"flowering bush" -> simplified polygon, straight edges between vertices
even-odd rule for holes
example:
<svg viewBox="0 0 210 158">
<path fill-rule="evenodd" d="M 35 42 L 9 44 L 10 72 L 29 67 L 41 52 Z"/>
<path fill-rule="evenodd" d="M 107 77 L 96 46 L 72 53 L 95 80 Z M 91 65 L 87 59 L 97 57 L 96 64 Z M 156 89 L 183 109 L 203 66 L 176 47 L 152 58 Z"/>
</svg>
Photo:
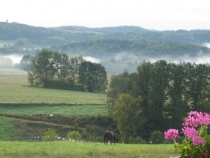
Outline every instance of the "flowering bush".
<svg viewBox="0 0 210 158">
<path fill-rule="evenodd" d="M 208 125 L 210 125 L 210 114 L 201 112 L 193 111 L 191 111 L 183 124 L 182 133 L 184 134 L 185 138 L 182 143 L 182 144 L 177 143 L 175 139 L 178 137 L 179 133 L 177 129 L 170 129 L 164 132 L 165 139 L 173 139 L 175 144 L 175 147 L 176 151 L 181 153 L 181 157 L 198 158 L 210 158 L 210 135 L 208 135 L 207 128 L 208 130 Z"/>
</svg>

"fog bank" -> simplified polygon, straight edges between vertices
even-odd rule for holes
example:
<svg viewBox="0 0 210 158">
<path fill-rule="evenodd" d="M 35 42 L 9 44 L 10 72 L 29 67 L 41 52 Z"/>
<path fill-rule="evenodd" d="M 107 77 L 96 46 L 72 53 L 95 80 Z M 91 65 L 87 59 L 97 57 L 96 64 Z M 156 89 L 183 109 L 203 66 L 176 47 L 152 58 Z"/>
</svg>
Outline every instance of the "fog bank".
<svg viewBox="0 0 210 158">
<path fill-rule="evenodd" d="M 14 67 L 15 64 L 19 64 L 22 59 L 23 55 L 11 54 L 13 55 L 0 55 L 0 67 L 3 68 L 9 68 Z"/>
</svg>

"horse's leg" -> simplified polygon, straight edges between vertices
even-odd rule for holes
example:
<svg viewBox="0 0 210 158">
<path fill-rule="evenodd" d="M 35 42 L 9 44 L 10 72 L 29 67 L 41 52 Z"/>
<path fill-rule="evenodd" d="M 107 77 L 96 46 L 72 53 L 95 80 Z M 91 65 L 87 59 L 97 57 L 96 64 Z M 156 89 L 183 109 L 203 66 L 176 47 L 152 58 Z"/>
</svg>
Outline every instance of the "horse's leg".
<svg viewBox="0 0 210 158">
<path fill-rule="evenodd" d="M 104 136 L 104 143 L 105 145 L 107 140 L 105 139 L 107 139 L 105 135 Z"/>
<path fill-rule="evenodd" d="M 107 145 L 109 140 L 108 137 L 104 137 L 104 144 L 106 144 Z"/>
</svg>

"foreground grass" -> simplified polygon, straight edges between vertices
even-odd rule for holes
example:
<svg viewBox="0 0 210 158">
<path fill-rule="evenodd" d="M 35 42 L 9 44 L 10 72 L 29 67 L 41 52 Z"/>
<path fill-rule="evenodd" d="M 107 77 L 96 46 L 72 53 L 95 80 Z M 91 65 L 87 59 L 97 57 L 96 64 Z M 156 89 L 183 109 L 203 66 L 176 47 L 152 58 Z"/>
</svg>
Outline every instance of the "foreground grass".
<svg viewBox="0 0 210 158">
<path fill-rule="evenodd" d="M 105 145 L 102 143 L 95 143 L 73 142 L 0 142 L 0 157 L 9 158 L 29 158 L 27 157 L 34 158 L 71 158 L 69 157 L 76 158 L 126 158 L 167 158 L 170 156 L 174 156 L 178 155 L 174 151 L 173 145 L 149 145 L 125 144 Z"/>
<path fill-rule="evenodd" d="M 4 77 L 0 77 L 0 103 L 49 103 L 60 104 L 64 103 L 69 104 L 105 104 L 106 100 L 106 94 L 102 93 L 93 93 L 74 91 L 65 90 L 49 89 L 30 87 L 28 85 L 27 76 L 8 76 Z"/>
</svg>

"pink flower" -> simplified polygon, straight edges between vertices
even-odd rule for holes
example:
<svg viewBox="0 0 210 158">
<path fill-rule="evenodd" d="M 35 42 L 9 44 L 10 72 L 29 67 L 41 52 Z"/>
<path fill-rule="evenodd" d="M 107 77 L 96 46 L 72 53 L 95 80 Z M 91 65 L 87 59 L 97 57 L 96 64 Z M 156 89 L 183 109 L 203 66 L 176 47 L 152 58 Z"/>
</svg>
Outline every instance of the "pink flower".
<svg viewBox="0 0 210 158">
<path fill-rule="evenodd" d="M 166 139 L 173 139 L 177 138 L 179 133 L 178 134 L 178 130 L 174 129 L 170 129 L 164 132 L 165 138 Z"/>
<path fill-rule="evenodd" d="M 202 113 L 200 119 L 199 118 L 200 124 L 209 125 L 210 123 L 210 114 L 206 113 Z"/>
<path fill-rule="evenodd" d="M 205 144 L 206 142 L 204 138 L 203 137 L 199 137 L 197 136 L 192 139 L 194 147 L 195 146 L 196 146 L 200 144 Z"/>
<path fill-rule="evenodd" d="M 193 117 L 189 116 L 188 117 L 186 121 L 185 120 L 184 126 L 197 127 L 199 125 L 199 121 Z"/>
<path fill-rule="evenodd" d="M 210 123 L 210 114 L 206 113 L 199 112 L 193 111 L 192 110 L 189 114 L 189 115 L 186 120 L 184 124 L 182 125 L 185 126 L 194 127 L 198 127 L 198 126 L 203 124 L 205 125 L 209 125 Z"/>
<path fill-rule="evenodd" d="M 182 130 L 182 131 L 186 137 L 192 138 L 198 136 L 198 131 L 196 129 L 187 127 L 184 127 Z"/>
</svg>

